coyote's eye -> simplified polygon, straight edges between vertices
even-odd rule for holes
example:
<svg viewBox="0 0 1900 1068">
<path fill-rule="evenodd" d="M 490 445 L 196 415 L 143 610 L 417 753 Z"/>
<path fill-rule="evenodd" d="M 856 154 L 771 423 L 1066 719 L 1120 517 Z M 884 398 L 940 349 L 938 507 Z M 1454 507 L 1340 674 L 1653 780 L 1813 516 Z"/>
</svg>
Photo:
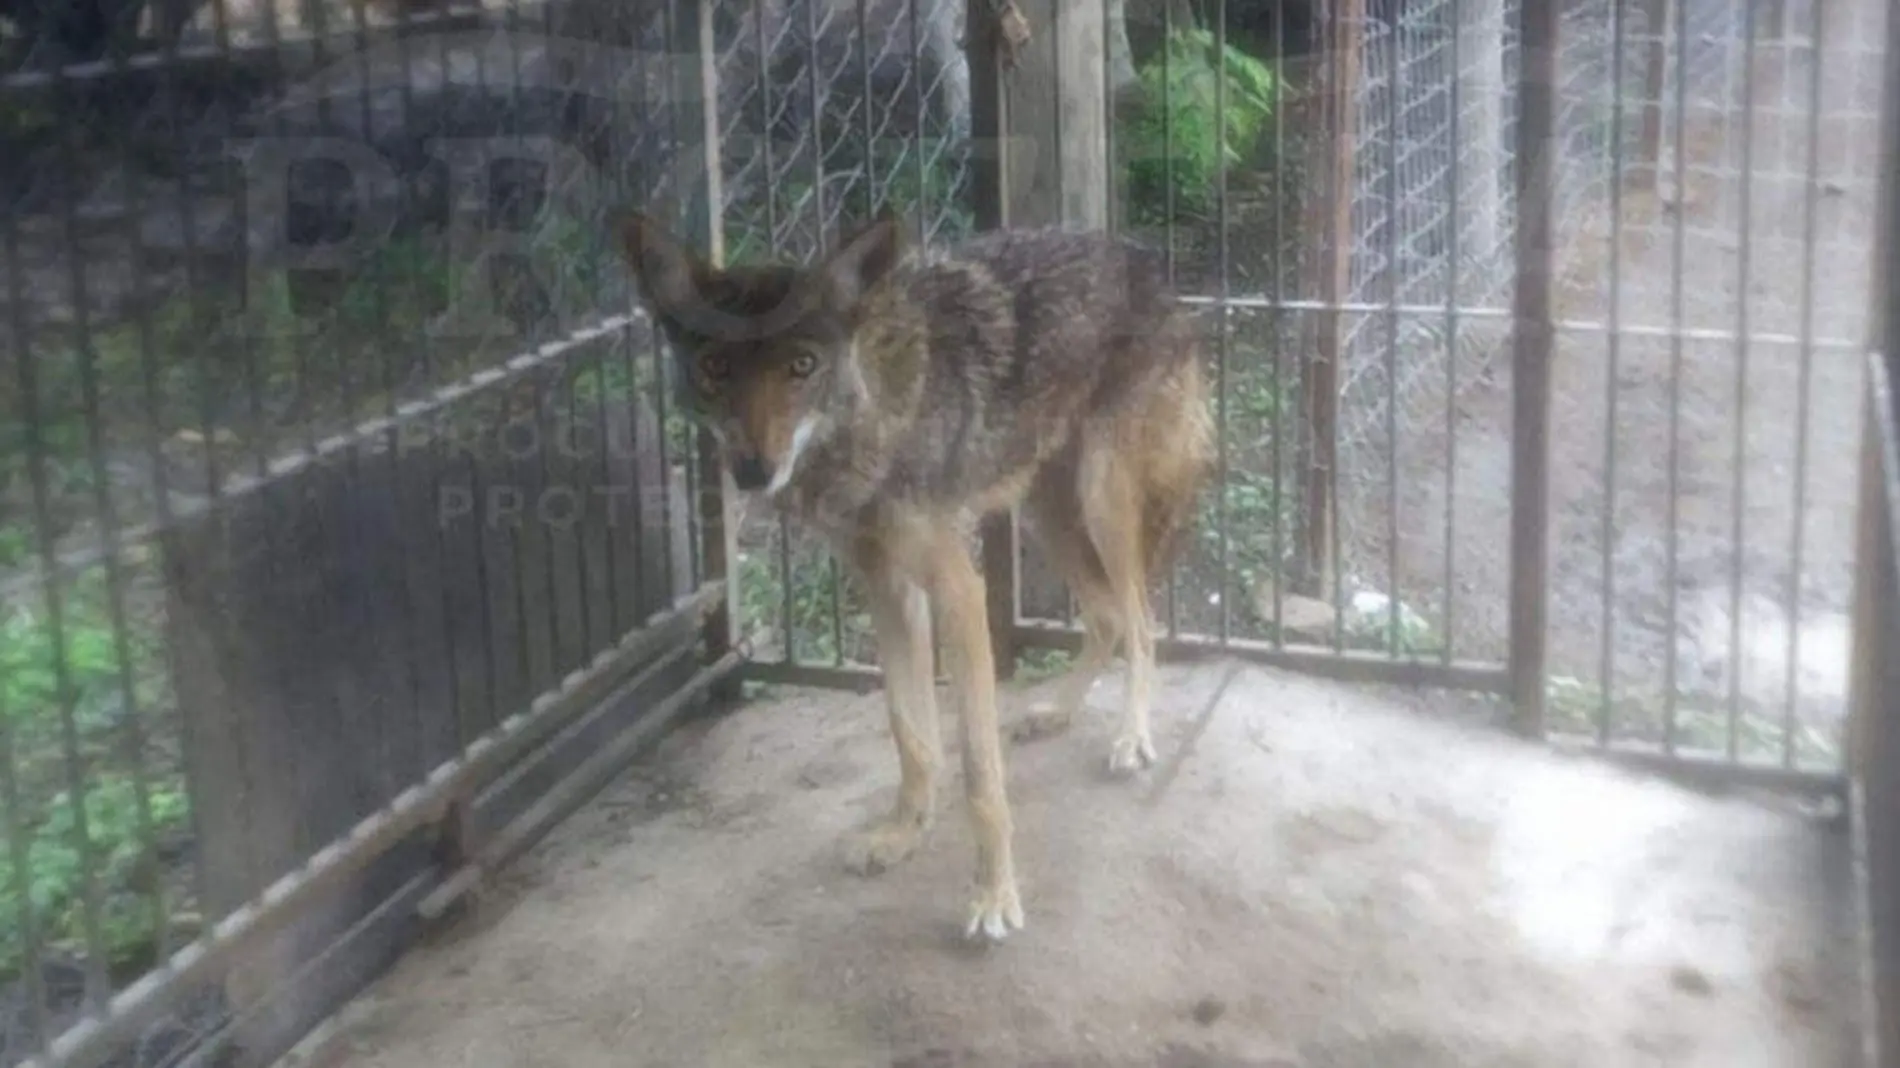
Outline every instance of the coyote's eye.
<svg viewBox="0 0 1900 1068">
<path fill-rule="evenodd" d="M 790 364 L 790 371 L 793 376 L 801 378 L 809 376 L 816 368 L 816 356 L 809 352 L 801 352 L 794 357 Z"/>
</svg>

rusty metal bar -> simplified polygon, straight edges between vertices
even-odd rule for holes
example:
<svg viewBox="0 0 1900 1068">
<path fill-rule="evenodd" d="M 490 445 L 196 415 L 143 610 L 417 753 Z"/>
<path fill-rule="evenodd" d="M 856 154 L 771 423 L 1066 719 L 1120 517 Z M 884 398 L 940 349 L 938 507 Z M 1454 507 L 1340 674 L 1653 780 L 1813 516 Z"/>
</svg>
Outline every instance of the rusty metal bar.
<svg viewBox="0 0 1900 1068">
<path fill-rule="evenodd" d="M 569 676 L 530 705 L 469 745 L 459 757 L 438 767 L 339 838 L 312 854 L 300 868 L 274 881 L 251 902 L 235 910 L 106 1003 L 101 1012 L 86 1017 L 50 1043 L 43 1058 L 25 1061 L 19 1068 L 94 1068 L 199 984 L 212 979 L 242 949 L 283 926 L 328 889 L 359 870 L 413 832 L 442 817 L 448 807 L 595 702 L 639 663 L 704 619 L 726 595 L 722 583 L 712 582 L 666 611 L 650 617 L 645 626 L 595 657 L 591 666 Z"/>
<path fill-rule="evenodd" d="M 1344 341 L 1343 302 L 1350 288 L 1350 262 L 1352 241 L 1351 194 L 1354 185 L 1357 94 L 1366 0 L 1342 0 L 1328 6 L 1326 48 L 1327 87 L 1325 96 L 1326 136 L 1331 143 L 1321 183 L 1324 205 L 1309 221 L 1309 246 L 1324 250 L 1316 288 L 1320 294 L 1315 339 L 1302 388 L 1305 431 L 1301 463 L 1304 528 L 1302 580 L 1319 597 L 1330 585 L 1335 605 L 1341 600 L 1337 561 L 1337 524 L 1338 406 Z M 1343 634 L 1336 634 L 1336 646 L 1343 646 Z"/>
<path fill-rule="evenodd" d="M 1554 207 L 1558 145 L 1555 135 L 1560 13 L 1556 4 L 1526 4 L 1521 15 L 1520 109 L 1516 131 L 1516 266 L 1512 344 L 1513 441 L 1510 594 L 1510 663 L 1514 727 L 1529 736 L 1543 735 L 1548 636 L 1551 368 L 1554 345 L 1553 310 Z"/>
</svg>

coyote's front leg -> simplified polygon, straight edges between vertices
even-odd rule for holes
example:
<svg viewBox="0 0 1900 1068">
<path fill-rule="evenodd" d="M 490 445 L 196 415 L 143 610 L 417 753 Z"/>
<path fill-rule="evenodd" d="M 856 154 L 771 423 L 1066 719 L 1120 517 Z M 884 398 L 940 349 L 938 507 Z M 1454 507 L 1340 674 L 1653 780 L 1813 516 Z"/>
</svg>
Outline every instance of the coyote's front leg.
<svg viewBox="0 0 1900 1068">
<path fill-rule="evenodd" d="M 982 934 L 995 941 L 1005 938 L 1010 928 L 1022 928 L 1024 917 L 1014 873 L 1011 846 L 1012 822 L 1007 799 L 1003 750 L 996 704 L 996 678 L 987 617 L 984 582 L 960 540 L 947 536 L 939 538 L 931 555 L 933 588 L 942 615 L 952 667 L 951 685 L 957 696 L 962 732 L 962 758 L 967 802 L 977 844 L 976 891 L 965 935 Z"/>
<path fill-rule="evenodd" d="M 878 874 L 909 857 L 932 822 L 936 774 L 941 766 L 939 725 L 936 705 L 928 597 L 922 588 L 891 572 L 874 569 L 864 577 L 884 677 L 888 717 L 899 757 L 901 779 L 896 803 L 890 814 L 866 830 L 854 834 L 847 845 L 846 865 L 862 875 Z"/>
</svg>

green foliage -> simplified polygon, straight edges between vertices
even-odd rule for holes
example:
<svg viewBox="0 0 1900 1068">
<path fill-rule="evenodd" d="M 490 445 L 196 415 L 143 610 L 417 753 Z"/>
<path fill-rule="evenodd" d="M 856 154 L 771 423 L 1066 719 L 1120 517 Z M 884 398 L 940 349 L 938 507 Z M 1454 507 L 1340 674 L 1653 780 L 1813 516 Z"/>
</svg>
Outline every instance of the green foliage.
<svg viewBox="0 0 1900 1068">
<path fill-rule="evenodd" d="M 1047 649 L 1028 649 L 1019 653 L 1016 660 L 1015 684 L 1021 686 L 1033 685 L 1064 674 L 1073 666 L 1074 656 L 1065 650 Z"/>
<path fill-rule="evenodd" d="M 791 635 L 779 634 L 778 643 L 790 642 L 798 662 L 816 664 L 863 662 L 873 659 L 869 614 L 856 587 L 830 564 L 828 554 L 805 547 L 794 548 L 788 576 L 775 549 L 761 547 L 740 551 L 738 573 L 742 634 L 777 633 L 784 627 L 788 577 L 791 602 Z M 834 603 L 840 627 L 834 628 Z"/>
<path fill-rule="evenodd" d="M 110 966 L 121 967 L 148 958 L 160 921 L 153 906 L 157 875 L 143 834 L 137 783 L 126 775 L 110 774 L 91 783 L 83 794 L 86 829 L 101 902 L 101 936 Z M 40 809 L 29 832 L 25 885 L 34 927 L 43 942 L 75 957 L 85 951 L 86 865 L 78 832 L 78 810 L 69 791 L 61 791 Z M 24 948 L 20 877 L 15 873 L 0 888 L 0 976 L 13 974 L 21 967 Z M 169 781 L 149 788 L 145 797 L 154 837 L 176 834 L 185 824 L 189 808 L 180 783 Z"/>
<path fill-rule="evenodd" d="M 1612 742 L 1659 746 L 1668 738 L 1681 748 L 1711 752 L 1726 752 L 1732 725 L 1739 757 L 1744 761 L 1773 763 L 1781 759 L 1786 738 L 1780 712 L 1747 697 L 1732 723 L 1726 701 L 1709 695 L 1689 692 L 1678 693 L 1673 712 L 1665 705 L 1664 693 L 1627 689 L 1607 694 L 1598 683 L 1568 676 L 1554 676 L 1546 683 L 1548 727 L 1553 734 L 1594 737 L 1607 714 Z M 1826 769 L 1838 767 L 1841 756 L 1841 740 L 1835 732 L 1824 731 L 1811 724 L 1794 725 L 1794 754 L 1797 767 Z"/>
<path fill-rule="evenodd" d="M 1145 103 L 1122 141 L 1127 159 L 1127 188 L 1137 221 L 1151 223 L 1178 221 L 1178 216 L 1205 216 L 1212 210 L 1220 169 L 1240 166 L 1254 154 L 1261 131 L 1266 128 L 1279 101 L 1280 80 L 1270 65 L 1231 44 L 1218 53 L 1212 32 L 1201 28 L 1177 29 L 1161 54 L 1137 71 Z M 1168 219 L 1168 195 L 1172 187 L 1177 220 Z"/>
<path fill-rule="evenodd" d="M 71 587 L 57 634 L 46 614 L 17 604 L 0 609 L 0 707 L 25 841 L 25 871 L 0 862 L 0 978 L 18 971 L 24 950 L 23 905 L 30 904 L 31 922 L 40 939 L 64 954 L 78 955 L 85 950 L 86 848 L 97 876 L 102 940 L 112 966 L 126 965 L 148 957 L 158 922 L 151 846 L 183 829 L 188 811 L 182 777 L 168 762 L 136 772 L 125 759 L 123 665 L 97 572 Z M 156 703 L 156 640 L 134 628 L 125 641 L 135 692 L 146 709 Z M 68 764 L 68 708 L 71 738 L 77 742 L 80 769 Z M 75 775 L 85 783 L 79 802 L 71 789 Z M 79 832 L 82 805 L 87 833 L 83 844 Z M 149 816 L 151 839 L 142 832 Z"/>
</svg>

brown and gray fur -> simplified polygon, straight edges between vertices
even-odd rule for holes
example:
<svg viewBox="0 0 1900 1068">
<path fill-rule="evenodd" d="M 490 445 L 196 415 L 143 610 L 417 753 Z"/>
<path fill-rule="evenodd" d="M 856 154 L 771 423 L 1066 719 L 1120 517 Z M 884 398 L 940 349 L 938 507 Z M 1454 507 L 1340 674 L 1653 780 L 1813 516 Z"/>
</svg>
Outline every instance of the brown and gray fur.
<svg viewBox="0 0 1900 1068">
<path fill-rule="evenodd" d="M 968 536 L 976 518 L 1013 507 L 1075 593 L 1087 631 L 1082 655 L 1050 706 L 1035 710 L 1015 728 L 1018 738 L 1059 731 L 1072 721 L 1096 677 L 1124 644 L 1130 666 L 1125 705 L 1108 760 L 1113 771 L 1130 772 L 1154 760 L 1149 721 L 1154 661 L 1149 591 L 1191 518 L 1210 465 L 1212 435 L 1193 324 L 1166 286 L 1159 256 L 1105 235 L 1049 230 L 998 231 L 933 256 L 906 248 L 902 223 L 887 214 L 811 266 L 713 267 L 637 215 L 623 229 L 624 250 L 646 301 L 682 363 L 683 398 L 719 439 L 735 483 L 821 532 L 867 592 L 902 774 L 895 810 L 851 843 L 849 861 L 860 872 L 878 872 L 909 855 L 932 821 L 935 780 L 941 767 L 930 635 L 932 607 L 945 631 L 952 693 L 959 704 L 966 794 L 978 844 L 977 891 L 968 931 L 999 939 L 1024 920 L 1011 859 L 1011 829 L 983 579 L 970 554 Z"/>
</svg>

